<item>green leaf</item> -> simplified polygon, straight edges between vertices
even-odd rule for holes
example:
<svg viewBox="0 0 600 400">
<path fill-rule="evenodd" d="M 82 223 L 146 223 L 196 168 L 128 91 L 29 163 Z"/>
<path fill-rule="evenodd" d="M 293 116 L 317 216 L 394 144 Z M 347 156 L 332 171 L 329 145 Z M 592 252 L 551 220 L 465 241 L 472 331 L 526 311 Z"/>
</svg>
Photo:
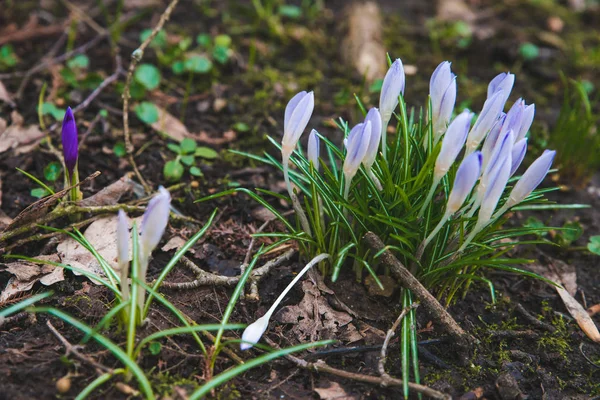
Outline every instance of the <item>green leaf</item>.
<svg viewBox="0 0 600 400">
<path fill-rule="evenodd" d="M 62 121 L 67 110 L 60 108 L 57 107 L 52 103 L 45 102 L 44 104 L 43 102 L 41 109 L 42 115 L 50 115 L 57 121 Z"/>
<path fill-rule="evenodd" d="M 377 79 L 371 84 L 369 88 L 369 92 L 374 93 L 379 93 L 381 90 L 383 83 L 383 79 Z"/>
<path fill-rule="evenodd" d="M 114 145 L 113 150 L 113 152 L 116 156 L 120 158 L 125 156 L 127 154 L 125 146 L 126 145 L 122 142 L 118 142 Z"/>
<path fill-rule="evenodd" d="M 134 76 L 135 80 L 149 90 L 154 90 L 159 86 L 161 79 L 161 75 L 159 70 L 154 65 L 148 64 L 140 64 L 136 69 Z"/>
<path fill-rule="evenodd" d="M 218 154 L 216 151 L 210 148 L 201 146 L 201 147 L 196 148 L 195 152 L 195 156 L 201 157 L 207 159 L 213 159 L 217 158 Z"/>
<path fill-rule="evenodd" d="M 212 63 L 206 56 L 195 55 L 188 58 L 185 62 L 184 66 L 186 71 L 189 71 L 195 73 L 205 73 L 209 72 L 212 68 Z"/>
<path fill-rule="evenodd" d="M 86 55 L 82 54 L 79 54 L 74 57 L 68 61 L 67 62 L 67 66 L 71 69 L 86 69 L 89 67 L 89 63 L 90 63 L 89 59 Z"/>
<path fill-rule="evenodd" d="M 185 155 L 181 157 L 181 162 L 187 166 L 191 166 L 194 164 L 195 160 L 194 155 Z"/>
<path fill-rule="evenodd" d="M 189 48 L 192 43 L 192 39 L 188 37 L 185 37 L 179 42 L 178 46 L 180 50 L 185 51 Z"/>
<path fill-rule="evenodd" d="M 184 172 L 184 168 L 182 164 L 177 160 L 171 160 L 164 164 L 163 173 L 166 179 L 170 181 L 176 181 L 180 180 Z"/>
<path fill-rule="evenodd" d="M 194 176 L 199 177 L 203 176 L 203 174 L 201 170 L 196 166 L 192 166 L 189 170 L 190 174 Z"/>
<path fill-rule="evenodd" d="M 11 67 L 17 64 L 17 59 L 13 49 L 12 45 L 8 44 L 6 44 L 1 47 L 0 48 L 0 65 L 4 65 L 8 67 Z"/>
<path fill-rule="evenodd" d="M 522 44 L 521 45 L 519 49 L 519 53 L 524 60 L 529 61 L 534 59 L 538 57 L 539 55 L 539 47 L 532 43 L 527 42 Z"/>
<path fill-rule="evenodd" d="M 238 122 L 233 125 L 233 129 L 238 132 L 246 132 L 250 129 L 248 125 L 246 123 L 240 122 Z"/>
<path fill-rule="evenodd" d="M 212 54 L 214 59 L 221 64 L 225 64 L 228 61 L 229 57 L 229 49 L 224 47 L 218 46 L 216 46 L 213 50 Z"/>
<path fill-rule="evenodd" d="M 59 162 L 53 161 L 55 162 L 51 162 L 44 167 L 44 171 L 43 171 L 45 179 L 48 181 L 53 182 L 57 180 L 61 175 L 62 166 Z"/>
<path fill-rule="evenodd" d="M 149 46 L 153 48 L 165 48 L 167 45 L 167 35 L 164 30 L 160 30 L 154 38 L 150 43 Z M 152 29 L 146 29 L 141 32 L 140 37 L 140 42 L 144 42 L 152 33 Z"/>
<path fill-rule="evenodd" d="M 160 342 L 152 342 L 148 347 L 149 350 L 151 354 L 155 356 L 159 354 L 161 350 L 162 346 Z"/>
<path fill-rule="evenodd" d="M 293 19 L 297 19 L 301 17 L 302 15 L 302 10 L 300 7 L 293 5 L 281 5 L 278 9 L 279 16 L 280 15 L 289 18 Z"/>
<path fill-rule="evenodd" d="M 183 152 L 180 146 L 174 143 L 168 143 L 166 147 L 175 153 L 178 154 L 182 154 Z"/>
<path fill-rule="evenodd" d="M 543 222 L 537 218 L 532 216 L 528 217 L 523 225 L 523 227 L 528 228 L 537 229 L 541 230 L 539 232 L 535 232 L 535 234 L 542 236 L 543 236 L 547 235 L 548 231 L 543 228 L 546 228 Z"/>
<path fill-rule="evenodd" d="M 185 65 L 183 61 L 177 61 L 173 63 L 171 67 L 174 74 L 178 75 L 182 74 L 185 70 Z"/>
<path fill-rule="evenodd" d="M 196 150 L 197 146 L 196 142 L 192 139 L 188 138 L 184 138 L 180 144 L 181 149 L 183 154 L 188 154 L 192 153 Z"/>
<path fill-rule="evenodd" d="M 568 246 L 575 241 L 580 238 L 583 233 L 583 228 L 579 222 L 575 221 L 567 221 L 562 227 L 566 229 L 561 232 L 564 245 Z"/>
<path fill-rule="evenodd" d="M 588 243 L 587 247 L 590 252 L 597 255 L 600 255 L 600 235 L 595 235 L 597 236 L 591 236 Z"/>
<path fill-rule="evenodd" d="M 30 194 L 33 197 L 40 199 L 48 195 L 49 193 L 46 189 L 42 188 L 33 188 L 35 189 L 31 189 Z"/>
<path fill-rule="evenodd" d="M 145 123 L 150 125 L 151 124 L 157 122 L 159 117 L 159 113 L 157 107 L 153 103 L 147 102 L 142 102 L 136 106 L 134 110 L 138 118 Z"/>
<path fill-rule="evenodd" d="M 232 40 L 230 36 L 223 34 L 216 36 L 214 42 L 215 42 L 215 46 L 219 46 L 225 48 L 229 48 L 231 45 Z"/>
<path fill-rule="evenodd" d="M 196 40 L 197 44 L 201 46 L 206 47 L 210 46 L 211 42 L 211 36 L 208 34 L 204 33 L 197 35 Z"/>
</svg>

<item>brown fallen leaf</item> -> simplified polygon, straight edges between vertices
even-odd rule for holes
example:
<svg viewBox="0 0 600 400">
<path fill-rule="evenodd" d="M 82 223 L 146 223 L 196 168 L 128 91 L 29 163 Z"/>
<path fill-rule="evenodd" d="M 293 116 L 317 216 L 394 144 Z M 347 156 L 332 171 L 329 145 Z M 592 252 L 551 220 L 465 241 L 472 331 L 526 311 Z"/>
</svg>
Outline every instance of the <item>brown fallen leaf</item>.
<svg viewBox="0 0 600 400">
<path fill-rule="evenodd" d="M 21 115 L 16 111 L 12 111 L 11 116 L 12 124 L 6 128 L 6 121 L 0 119 L 0 153 L 13 149 L 17 154 L 26 153 L 34 146 L 45 136 L 38 126 L 36 125 L 23 126 L 24 121 Z"/>
<path fill-rule="evenodd" d="M 152 123 L 151 126 L 156 131 L 164 134 L 175 141 L 180 142 L 187 137 L 191 137 L 190 133 L 185 125 L 177 118 L 164 109 L 160 107 L 156 106 L 158 113 L 159 117 L 157 122 Z"/>
<path fill-rule="evenodd" d="M 81 200 L 78 204 L 81 206 L 104 206 L 117 204 L 121 197 L 126 194 L 131 192 L 133 189 L 133 183 L 128 174 L 103 189 L 97 193 L 85 199 Z"/>
<path fill-rule="evenodd" d="M 346 392 L 340 385 L 339 383 L 335 382 L 330 382 L 330 386 L 325 388 L 315 388 L 314 391 L 318 394 L 320 399 L 325 400 L 353 400 L 359 397 L 348 395 Z"/>
<path fill-rule="evenodd" d="M 64 280 L 64 272 L 63 268 L 50 265 L 38 264 L 22 260 L 7 264 L 4 271 L 15 275 L 10 278 L 6 286 L 0 295 L 0 304 L 20 293 L 28 291 L 32 289 L 35 283 L 39 282 L 48 287 L 53 284 Z M 59 261 L 58 255 L 54 254 L 52 255 L 41 255 L 36 258 L 40 260 L 55 262 Z"/>
<path fill-rule="evenodd" d="M 8 104 L 12 107 L 15 107 L 15 104 L 12 98 L 2 81 L 0 81 L 0 101 L 4 102 Z"/>
<path fill-rule="evenodd" d="M 196 140 L 207 144 L 217 145 L 221 145 L 229 143 L 234 141 L 237 139 L 237 135 L 235 131 L 230 130 L 223 133 L 221 137 L 210 137 L 207 133 L 203 131 L 197 134 L 193 135 Z"/>
</svg>

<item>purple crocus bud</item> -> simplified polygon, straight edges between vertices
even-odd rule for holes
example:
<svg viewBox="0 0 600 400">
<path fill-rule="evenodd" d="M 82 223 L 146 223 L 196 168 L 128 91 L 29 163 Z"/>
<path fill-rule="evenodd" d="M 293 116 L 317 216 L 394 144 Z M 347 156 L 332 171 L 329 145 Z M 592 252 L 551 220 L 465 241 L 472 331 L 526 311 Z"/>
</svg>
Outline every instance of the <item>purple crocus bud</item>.
<svg viewBox="0 0 600 400">
<path fill-rule="evenodd" d="M 495 169 L 492 173 L 491 179 L 489 180 L 487 188 L 482 200 L 478 216 L 477 225 L 481 230 L 489 222 L 509 179 L 511 165 L 512 163 L 510 155 L 503 160 L 502 165 Z"/>
<path fill-rule="evenodd" d="M 525 107 L 523 111 L 521 123 L 518 133 L 515 140 L 519 141 L 524 138 L 532 125 L 535 114 L 535 104 L 532 104 Z"/>
<path fill-rule="evenodd" d="M 453 186 L 448 200 L 446 213 L 451 215 L 458 211 L 465 201 L 467 197 L 472 190 L 481 173 L 482 159 L 482 152 L 477 151 L 472 153 L 463 160 L 457 171 Z"/>
<path fill-rule="evenodd" d="M 435 164 L 434 175 L 435 179 L 441 179 L 448 171 L 462 149 L 468 134 L 471 120 L 474 114 L 469 111 L 465 110 L 456 117 L 449 126 L 443 139 L 441 149 Z"/>
<path fill-rule="evenodd" d="M 501 113 L 505 103 L 503 90 L 499 90 L 486 100 L 483 106 L 482 110 L 469 134 L 466 144 L 466 152 L 469 154 L 477 149 L 479 145 L 489 132 L 497 120 Z"/>
<path fill-rule="evenodd" d="M 433 125 L 434 143 L 436 143 L 445 131 L 450 120 L 455 104 L 457 92 L 456 79 L 456 75 L 451 72 L 451 63 L 447 61 L 440 63 L 432 75 L 430 81 L 430 94 L 432 106 L 432 113 L 431 120 Z"/>
<path fill-rule="evenodd" d="M 300 137 L 304 131 L 311 117 L 314 107 L 314 94 L 312 91 L 308 93 L 306 91 L 302 91 L 294 96 L 288 103 L 285 110 L 284 123 L 284 135 L 282 141 L 282 153 L 288 156 L 293 152 Z"/>
<path fill-rule="evenodd" d="M 518 132 L 521 126 L 522 121 L 523 117 L 523 113 L 525 106 L 525 102 L 520 98 L 515 102 L 506 115 L 505 121 L 502 127 L 500 135 L 510 130 L 513 130 L 515 139 Z"/>
<path fill-rule="evenodd" d="M 123 210 L 119 210 L 118 214 L 117 229 L 117 257 L 119 266 L 121 267 L 129 262 L 129 226 L 127 216 Z"/>
<path fill-rule="evenodd" d="M 171 197 L 169 193 L 164 187 L 160 186 L 158 194 L 151 199 L 143 216 L 141 225 L 140 244 L 140 252 L 143 257 L 149 258 L 150 254 L 158 244 L 165 231 L 169 217 Z"/>
<path fill-rule="evenodd" d="M 351 180 L 357 172 L 360 165 L 364 158 L 369 147 L 372 129 L 370 120 L 363 123 L 359 124 L 352 129 L 347 140 L 347 153 L 343 165 L 343 169 L 347 182 Z"/>
<path fill-rule="evenodd" d="M 390 119 L 393 112 L 398 104 L 398 99 L 399 95 L 404 93 L 405 83 L 405 75 L 403 65 L 400 59 L 396 59 L 389 68 L 384 78 L 380 94 L 379 109 L 382 119 L 384 129 L 385 128 Z"/>
<path fill-rule="evenodd" d="M 514 174 L 521 164 L 525 156 L 527 149 L 527 138 L 523 138 L 515 143 L 512 149 L 511 158 L 512 158 L 512 162 L 510 176 L 514 175 Z"/>
<path fill-rule="evenodd" d="M 551 166 L 556 153 L 556 151 L 545 150 L 543 154 L 534 161 L 519 180 L 511 192 L 506 207 L 507 209 L 521 202 L 539 185 L 547 174 Z"/>
<path fill-rule="evenodd" d="M 367 114 L 365 118 L 365 123 L 370 121 L 371 125 L 371 133 L 368 147 L 365 155 L 363 159 L 363 163 L 367 169 L 370 169 L 374 163 L 379 149 L 379 145 L 381 140 L 381 116 L 377 108 L 371 108 Z"/>
<path fill-rule="evenodd" d="M 491 80 L 488 86 L 487 95 L 488 100 L 496 93 L 501 90 L 503 91 L 502 100 L 503 98 L 502 104 L 504 105 L 509 97 L 513 87 L 515 80 L 514 74 L 508 73 L 501 73 Z"/>
<path fill-rule="evenodd" d="M 307 155 L 309 162 L 311 162 L 316 170 L 320 169 L 319 168 L 319 162 L 320 146 L 319 148 L 320 141 L 317 135 L 318 132 L 313 128 L 309 136 L 308 143 Z"/>
<path fill-rule="evenodd" d="M 500 117 L 494 124 L 492 128 L 486 137 L 482 148 L 483 162 L 483 168 L 485 168 L 495 147 L 499 137 L 501 129 L 507 114 L 501 113 Z"/>
<path fill-rule="evenodd" d="M 62 136 L 63 154 L 65 165 L 70 175 L 72 175 L 78 160 L 78 136 L 77 127 L 71 107 L 68 107 L 63 120 L 62 129 Z"/>
</svg>

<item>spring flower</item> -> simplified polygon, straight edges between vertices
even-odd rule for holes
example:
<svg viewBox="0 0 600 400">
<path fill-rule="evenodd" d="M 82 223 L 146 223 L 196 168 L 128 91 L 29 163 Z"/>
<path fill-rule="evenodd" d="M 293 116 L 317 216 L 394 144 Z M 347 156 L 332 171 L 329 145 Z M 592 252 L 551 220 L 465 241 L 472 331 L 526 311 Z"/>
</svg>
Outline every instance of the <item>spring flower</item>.
<svg viewBox="0 0 600 400">
<path fill-rule="evenodd" d="M 493 78 L 488 85 L 487 96 L 488 99 L 492 97 L 496 93 L 501 90 L 503 91 L 502 99 L 502 104 L 504 105 L 509 97 L 513 87 L 515 79 L 515 75 L 510 73 L 501 73 Z"/>
<path fill-rule="evenodd" d="M 62 135 L 63 154 L 65 165 L 70 177 L 72 180 L 73 173 L 77 164 L 78 156 L 78 136 L 77 127 L 71 107 L 68 107 L 63 120 L 61 137 Z"/>
<path fill-rule="evenodd" d="M 506 210 L 519 203 L 522 201 L 540 184 L 547 174 L 551 166 L 556 153 L 557 151 L 545 150 L 543 154 L 534 161 L 522 176 L 512 190 L 509 196 L 509 199 L 504 207 Z"/>
<path fill-rule="evenodd" d="M 483 163 L 483 167 L 485 168 L 494 149 L 500 135 L 500 132 L 507 114 L 501 113 L 500 117 L 495 123 L 485 139 L 482 149 Z"/>
<path fill-rule="evenodd" d="M 382 131 L 381 135 L 382 139 L 381 143 L 383 156 L 386 161 L 387 159 L 387 127 L 393 113 L 398 103 L 398 97 L 404 94 L 405 82 L 405 75 L 403 65 L 400 59 L 396 59 L 391 65 L 384 78 L 380 94 L 379 111 L 381 115 L 382 126 Z"/>
<path fill-rule="evenodd" d="M 379 180 L 372 171 L 372 167 L 375 161 L 378 152 L 381 139 L 381 116 L 377 108 L 371 108 L 365 118 L 365 122 L 371 122 L 371 134 L 367 150 L 362 162 L 365 167 L 367 174 L 371 179 L 379 191 L 383 189 Z"/>
<path fill-rule="evenodd" d="M 446 174 L 465 144 L 469 130 L 470 125 L 473 115 L 470 111 L 465 110 L 455 118 L 449 126 L 447 131 L 443 139 L 441 149 L 435 163 L 434 176 L 439 180 Z"/>
<path fill-rule="evenodd" d="M 314 107 L 314 94 L 312 91 L 308 93 L 306 91 L 302 91 L 294 96 L 288 103 L 285 110 L 284 121 L 284 135 L 282 141 L 282 153 L 289 155 L 293 152 L 300 137 L 304 131 L 311 117 Z"/>
<path fill-rule="evenodd" d="M 521 164 L 525 156 L 527 149 L 527 138 L 523 138 L 515 143 L 513 147 L 511 156 L 512 160 L 512 164 L 511 169 L 510 176 L 514 175 L 514 174 Z"/>
<path fill-rule="evenodd" d="M 484 102 L 483 108 L 469 134 L 466 144 L 466 156 L 476 150 L 479 145 L 489 132 L 500 115 L 505 103 L 504 95 L 505 91 L 501 89 L 496 92 Z"/>
<path fill-rule="evenodd" d="M 240 346 L 240 350 L 246 350 L 252 348 L 260 339 L 266 330 L 270 319 L 277 307 L 292 288 L 312 266 L 330 257 L 329 254 L 322 253 L 311 260 L 290 283 L 283 291 L 264 315 L 246 328 L 242 335 L 242 342 Z"/>
<path fill-rule="evenodd" d="M 348 136 L 346 143 L 347 153 L 343 164 L 343 168 L 345 179 L 345 187 L 344 198 L 347 199 L 349 193 L 351 180 L 356 174 L 364 158 L 369 147 L 372 129 L 370 120 L 363 123 L 359 123 L 353 128 Z"/>
<path fill-rule="evenodd" d="M 451 72 L 451 63 L 447 61 L 440 63 L 432 75 L 430 81 L 430 94 L 432 106 L 432 113 L 431 120 L 433 125 L 434 141 L 434 145 L 438 142 L 444 132 L 445 132 L 453 111 L 456 99 L 457 92 L 456 79 L 456 75 Z"/>
<path fill-rule="evenodd" d="M 127 301 L 129 296 L 129 286 L 128 282 L 129 264 L 129 228 L 127 216 L 123 210 L 119 210 L 118 214 L 117 229 L 117 258 L 120 275 L 120 285 L 122 297 L 122 301 Z"/>
<path fill-rule="evenodd" d="M 320 146 L 319 148 L 320 141 L 317 135 L 318 132 L 313 128 L 309 136 L 307 152 L 307 156 L 308 160 L 312 163 L 315 169 L 318 170 L 319 168 L 319 162 Z"/>
<path fill-rule="evenodd" d="M 513 105 L 506 115 L 505 121 L 502 127 L 501 134 L 510 130 L 514 130 L 514 137 L 516 140 L 516 136 L 520 129 L 523 117 L 523 112 L 525 107 L 525 103 L 520 97 Z"/>
<path fill-rule="evenodd" d="M 515 139 L 518 141 L 524 138 L 532 125 L 535 114 L 535 104 L 532 104 L 524 107 L 523 113 L 520 127 Z"/>
</svg>

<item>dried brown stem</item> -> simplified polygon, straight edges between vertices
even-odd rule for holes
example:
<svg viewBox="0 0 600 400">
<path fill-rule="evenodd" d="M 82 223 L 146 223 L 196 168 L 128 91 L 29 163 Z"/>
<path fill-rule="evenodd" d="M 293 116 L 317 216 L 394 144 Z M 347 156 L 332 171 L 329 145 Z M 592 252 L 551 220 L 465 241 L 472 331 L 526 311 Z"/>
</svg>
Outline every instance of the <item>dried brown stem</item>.
<svg viewBox="0 0 600 400">
<path fill-rule="evenodd" d="M 344 378 L 356 381 L 374 384 L 381 386 L 402 386 L 404 382 L 400 379 L 394 378 L 385 378 L 362 374 L 350 372 L 335 368 L 330 366 L 321 360 L 314 362 L 308 362 L 292 355 L 287 355 L 286 358 L 300 368 L 317 372 L 324 372 Z M 451 396 L 422 385 L 410 382 L 408 384 L 409 390 L 428 396 L 433 399 L 446 400 L 451 400 Z M 276 343 L 271 340 L 267 337 L 264 338 L 270 346 L 278 350 L 279 348 Z"/>
<path fill-rule="evenodd" d="M 417 280 L 391 252 L 384 250 L 379 260 L 384 266 L 388 267 L 396 280 L 403 286 L 413 292 L 430 314 L 434 320 L 438 322 L 446 333 L 452 336 L 458 346 L 464 351 L 470 352 L 476 342 L 476 339 L 464 331 L 431 293 Z M 368 232 L 362 239 L 365 244 L 376 252 L 379 252 L 385 249 L 385 245 L 379 237 L 372 232 Z"/>
<path fill-rule="evenodd" d="M 404 308 L 392 326 L 388 331 L 381 349 L 379 362 L 378 363 L 378 371 L 382 378 L 389 379 L 390 377 L 385 371 L 385 365 L 387 358 L 387 350 L 389 343 L 391 339 L 394 335 L 400 323 L 404 318 L 410 311 L 418 306 L 418 304 L 414 303 L 409 306 Z"/>
<path fill-rule="evenodd" d="M 556 328 L 550 324 L 546 323 L 543 322 L 536 318 L 532 315 L 519 303 L 518 302 L 515 308 L 515 309 L 520 312 L 531 325 L 535 326 L 548 331 L 551 332 L 555 332 Z"/>
</svg>

